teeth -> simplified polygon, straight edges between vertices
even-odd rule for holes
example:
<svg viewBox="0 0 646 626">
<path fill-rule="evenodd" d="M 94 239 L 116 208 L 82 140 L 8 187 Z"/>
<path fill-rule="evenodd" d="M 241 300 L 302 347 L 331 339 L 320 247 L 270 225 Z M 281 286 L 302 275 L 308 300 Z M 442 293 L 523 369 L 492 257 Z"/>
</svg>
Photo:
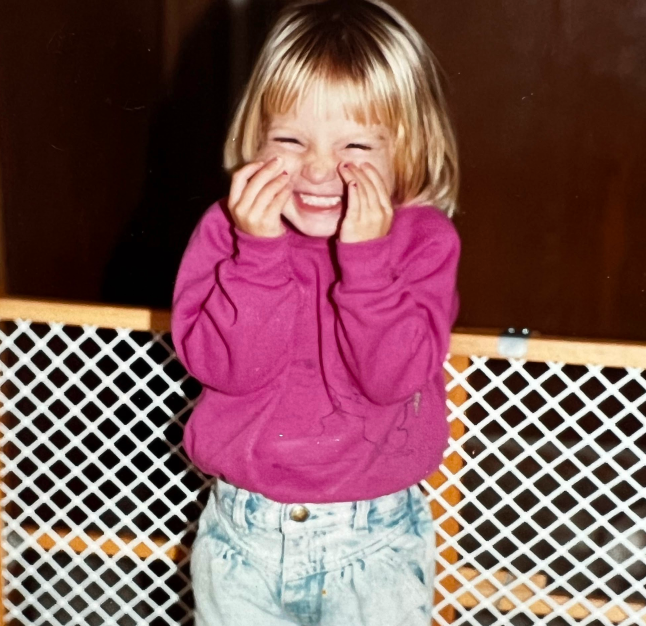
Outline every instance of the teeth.
<svg viewBox="0 0 646 626">
<path fill-rule="evenodd" d="M 329 197 L 331 196 L 318 196 L 303 194 L 299 194 L 301 199 L 304 203 L 312 206 L 321 207 L 332 207 L 336 205 L 342 201 L 340 196 Z"/>
</svg>

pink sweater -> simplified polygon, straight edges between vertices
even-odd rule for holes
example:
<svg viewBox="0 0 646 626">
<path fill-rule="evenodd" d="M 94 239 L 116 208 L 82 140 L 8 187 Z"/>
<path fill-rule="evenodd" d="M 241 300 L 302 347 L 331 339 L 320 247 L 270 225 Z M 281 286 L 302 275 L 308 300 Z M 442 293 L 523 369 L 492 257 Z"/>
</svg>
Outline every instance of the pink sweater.
<svg viewBox="0 0 646 626">
<path fill-rule="evenodd" d="M 173 302 L 172 333 L 177 355 L 190 374 L 203 384 L 203 392 L 186 426 L 183 445 L 195 465 L 207 474 L 221 476 L 230 483 L 281 502 L 322 503 L 375 498 L 409 487 L 439 467 L 448 438 L 443 365 L 458 304 L 455 286 L 460 243 L 452 222 L 438 210 L 422 206 L 397 209 L 390 234 L 378 240 L 349 244 L 304 236 L 291 229 L 278 239 L 258 238 L 233 230 L 221 202 L 207 211 L 193 234 L 183 258 L 176 283 Z"/>
</svg>

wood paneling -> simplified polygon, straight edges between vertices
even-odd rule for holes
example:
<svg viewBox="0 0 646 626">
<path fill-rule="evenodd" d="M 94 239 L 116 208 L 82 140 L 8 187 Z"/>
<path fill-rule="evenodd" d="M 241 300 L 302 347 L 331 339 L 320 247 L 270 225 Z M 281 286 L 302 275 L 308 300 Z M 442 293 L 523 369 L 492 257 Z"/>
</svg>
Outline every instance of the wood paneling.
<svg viewBox="0 0 646 626">
<path fill-rule="evenodd" d="M 158 27 L 154 0 L 98 2 L 63 0 L 43 3 L 27 0 L 0 3 L 0 150 L 7 263 L 7 290 L 11 293 L 32 293 L 44 296 L 77 297 L 81 294 L 99 298 L 103 272 L 121 231 L 138 202 L 145 177 L 147 133 L 159 70 Z"/>
<path fill-rule="evenodd" d="M 393 0 L 429 42 L 445 70 L 449 86 L 448 93 L 458 131 L 463 176 L 461 210 L 456 220 L 464 242 L 460 280 L 462 307 L 459 324 L 468 327 L 528 327 L 549 334 L 632 339 L 646 339 L 646 36 L 646 4 L 641 0 L 550 0 L 500 1 Z"/>
<path fill-rule="evenodd" d="M 0 161 L 9 295 L 168 307 L 177 264 L 193 226 L 208 204 L 227 192 L 227 180 L 221 168 L 221 148 L 230 112 L 278 0 L 245 0 L 233 16 L 224 0 L 107 1 L 57 0 L 45 3 L 11 0 L 0 4 Z M 458 324 L 465 327 L 528 327 L 548 335 L 634 340 L 646 340 L 646 30 L 646 4 L 641 0 L 539 0 L 483 2 L 479 0 L 393 0 L 426 38 L 446 71 L 450 103 L 458 130 L 463 177 L 458 226 L 464 243 L 459 285 L 463 302 Z"/>
</svg>

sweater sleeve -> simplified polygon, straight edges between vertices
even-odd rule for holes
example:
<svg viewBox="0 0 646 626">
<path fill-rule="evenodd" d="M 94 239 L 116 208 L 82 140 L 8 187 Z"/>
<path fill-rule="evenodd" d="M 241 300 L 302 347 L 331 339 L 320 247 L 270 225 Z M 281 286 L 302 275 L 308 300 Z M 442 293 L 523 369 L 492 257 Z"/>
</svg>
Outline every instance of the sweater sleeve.
<svg viewBox="0 0 646 626">
<path fill-rule="evenodd" d="M 449 219 L 435 212 L 435 219 L 423 223 L 406 237 L 406 244 L 402 246 L 402 232 L 391 233 L 386 237 L 362 243 L 338 244 L 337 255 L 341 271 L 341 278 L 334 288 L 333 295 L 337 311 L 337 341 L 345 363 L 364 396 L 374 403 L 384 405 L 403 401 L 425 386 L 430 377 L 441 370 L 448 351 L 451 327 L 457 315 L 458 303 L 456 280 L 460 246 L 458 235 Z"/>
<path fill-rule="evenodd" d="M 264 239 L 237 232 L 235 252 L 230 226 L 220 207 L 216 205 L 205 214 L 192 236 L 182 259 L 174 290 L 171 329 L 177 355 L 189 373 L 206 386 L 231 395 L 243 395 L 261 388 L 273 380 L 286 367 L 297 297 L 287 259 L 287 242 L 285 236 L 273 239 Z"/>
</svg>

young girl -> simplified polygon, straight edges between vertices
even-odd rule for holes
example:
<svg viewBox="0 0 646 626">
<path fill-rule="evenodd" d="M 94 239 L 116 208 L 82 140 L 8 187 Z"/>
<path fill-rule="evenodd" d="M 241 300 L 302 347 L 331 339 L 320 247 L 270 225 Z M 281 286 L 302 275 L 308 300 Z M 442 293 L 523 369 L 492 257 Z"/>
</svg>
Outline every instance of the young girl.
<svg viewBox="0 0 646 626">
<path fill-rule="evenodd" d="M 205 389 L 186 427 L 184 442 L 188 455 L 203 472 L 219 477 L 200 520 L 192 561 L 196 626 L 285 626 L 294 624 L 332 626 L 425 626 L 429 625 L 433 588 L 434 533 L 428 504 L 416 483 L 439 467 L 448 436 L 442 368 L 457 307 L 455 282 L 460 243 L 450 220 L 457 189 L 456 151 L 432 55 L 413 28 L 392 8 L 377 0 L 312 0 L 287 7 L 269 36 L 233 122 L 225 150 L 226 165 L 233 173 L 229 197 L 207 211 L 192 237 L 180 267 L 173 303 L 173 336 L 179 358 Z"/>
</svg>

